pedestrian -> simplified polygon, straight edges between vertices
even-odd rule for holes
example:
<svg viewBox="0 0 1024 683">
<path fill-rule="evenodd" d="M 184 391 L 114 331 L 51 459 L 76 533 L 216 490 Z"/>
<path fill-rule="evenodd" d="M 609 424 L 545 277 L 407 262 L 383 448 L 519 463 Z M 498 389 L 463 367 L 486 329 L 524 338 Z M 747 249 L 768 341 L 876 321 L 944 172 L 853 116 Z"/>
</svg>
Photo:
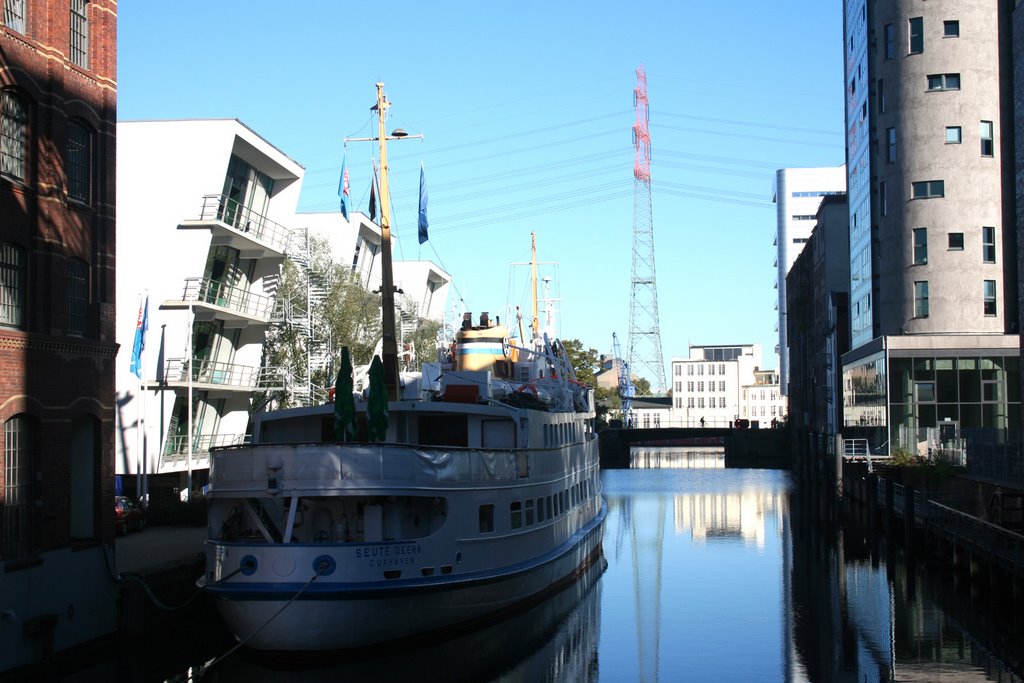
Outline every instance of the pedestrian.
<svg viewBox="0 0 1024 683">
<path fill-rule="evenodd" d="M 700 420 L 700 427 L 703 428 L 704 428 L 705 424 L 705 421 L 703 417 L 701 417 Z"/>
</svg>

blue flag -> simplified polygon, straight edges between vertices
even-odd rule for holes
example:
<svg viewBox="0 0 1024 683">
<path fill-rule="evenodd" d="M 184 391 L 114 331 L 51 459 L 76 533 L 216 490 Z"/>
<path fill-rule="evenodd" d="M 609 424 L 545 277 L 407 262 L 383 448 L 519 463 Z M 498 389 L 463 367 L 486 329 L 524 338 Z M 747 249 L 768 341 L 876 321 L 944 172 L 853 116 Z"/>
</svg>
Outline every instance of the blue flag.
<svg viewBox="0 0 1024 683">
<path fill-rule="evenodd" d="M 130 368 L 131 372 L 141 379 L 142 373 L 141 360 L 141 356 L 145 346 L 145 337 L 148 330 L 148 294 L 141 306 L 140 306 L 132 351 Z"/>
<path fill-rule="evenodd" d="M 422 244 L 428 240 L 427 202 L 428 198 L 425 182 L 424 168 L 421 162 L 421 169 L 419 195 L 418 224 L 418 235 L 419 243 Z"/>
<path fill-rule="evenodd" d="M 349 175 L 346 166 L 346 160 L 344 156 L 339 180 L 338 193 L 340 200 L 340 211 L 344 218 L 348 221 L 348 200 L 350 193 Z"/>
</svg>

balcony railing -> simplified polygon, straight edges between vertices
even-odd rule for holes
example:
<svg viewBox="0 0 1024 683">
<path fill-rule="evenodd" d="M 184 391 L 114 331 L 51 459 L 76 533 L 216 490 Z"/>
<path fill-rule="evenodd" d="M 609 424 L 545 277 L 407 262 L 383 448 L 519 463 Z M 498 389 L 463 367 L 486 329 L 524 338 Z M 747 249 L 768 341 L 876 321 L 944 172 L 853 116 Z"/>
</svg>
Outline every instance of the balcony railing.
<svg viewBox="0 0 1024 683">
<path fill-rule="evenodd" d="M 274 306 L 274 298 L 252 292 L 243 288 L 231 286 L 223 282 L 206 278 L 186 278 L 182 302 L 193 302 L 200 305 L 207 304 L 227 309 L 242 316 L 269 322 Z"/>
<path fill-rule="evenodd" d="M 193 456 L 199 455 L 204 460 L 208 460 L 210 448 L 226 446 L 241 445 L 248 442 L 249 436 L 242 434 L 215 434 L 211 435 L 200 435 L 193 438 L 192 447 Z M 163 453 L 165 463 L 173 463 L 179 461 L 185 462 L 188 451 L 188 439 L 186 435 L 168 436 Z"/>
<path fill-rule="evenodd" d="M 284 367 L 259 367 L 219 362 L 195 358 L 192 361 L 191 382 L 199 389 L 221 388 L 229 390 L 247 391 L 260 390 L 283 390 L 286 386 L 287 373 Z M 182 386 L 189 383 L 189 359 L 179 358 L 167 359 L 165 367 L 164 381 L 169 385 Z"/>
<path fill-rule="evenodd" d="M 250 239 L 258 241 L 283 254 L 288 252 L 291 231 L 284 226 L 242 205 L 237 201 L 224 195 L 205 195 L 203 201 L 199 222 L 216 221 L 229 226 Z"/>
</svg>

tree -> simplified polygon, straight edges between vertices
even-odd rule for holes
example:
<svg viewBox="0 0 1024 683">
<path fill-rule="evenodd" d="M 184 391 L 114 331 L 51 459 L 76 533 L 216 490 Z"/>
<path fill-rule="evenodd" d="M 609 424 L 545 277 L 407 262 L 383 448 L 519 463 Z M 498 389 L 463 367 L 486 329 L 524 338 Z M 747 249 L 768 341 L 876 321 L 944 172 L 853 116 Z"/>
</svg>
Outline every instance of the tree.
<svg viewBox="0 0 1024 683">
<path fill-rule="evenodd" d="M 342 346 L 348 346 L 354 365 L 368 365 L 381 334 L 380 297 L 366 290 L 349 267 L 332 261 L 329 243 L 326 239 L 311 238 L 307 253 L 299 260 L 287 259 L 282 267 L 276 295 L 277 307 L 283 324 L 275 325 L 268 334 L 263 349 L 263 368 L 283 368 L 288 379 L 284 391 L 257 392 L 251 408 L 254 412 L 268 406 L 283 408 L 325 400 L 328 388 L 334 385 Z"/>
<path fill-rule="evenodd" d="M 596 376 L 601 368 L 599 353 L 593 348 L 584 349 L 581 341 L 577 339 L 571 339 L 562 341 L 571 365 L 576 375 L 577 380 L 586 385 L 592 387 L 596 386 Z"/>
<path fill-rule="evenodd" d="M 638 377 L 634 376 L 632 379 L 635 389 L 635 396 L 651 396 L 651 391 L 650 382 L 646 379 L 642 377 Z"/>
</svg>

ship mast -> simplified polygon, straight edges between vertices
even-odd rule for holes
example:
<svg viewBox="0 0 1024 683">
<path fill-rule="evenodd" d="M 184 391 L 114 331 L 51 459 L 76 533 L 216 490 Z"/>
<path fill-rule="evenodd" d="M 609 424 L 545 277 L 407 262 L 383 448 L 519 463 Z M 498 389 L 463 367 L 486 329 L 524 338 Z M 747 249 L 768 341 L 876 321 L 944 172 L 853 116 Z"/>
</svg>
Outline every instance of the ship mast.
<svg viewBox="0 0 1024 683">
<path fill-rule="evenodd" d="M 540 328 L 538 311 L 537 272 L 536 241 L 536 234 L 531 232 L 531 270 L 532 292 L 532 321 L 531 326 L 534 339 L 538 338 Z"/>
<path fill-rule="evenodd" d="M 388 136 L 385 131 L 386 112 L 390 104 L 384 93 L 384 84 L 379 82 L 375 84 L 377 89 L 377 101 L 370 111 L 376 111 L 378 116 L 378 136 L 371 138 L 345 138 L 345 142 L 356 141 L 375 141 L 379 142 L 380 174 L 379 182 L 381 221 L 381 281 L 382 333 L 382 361 L 384 372 L 384 381 L 389 400 L 399 400 L 400 385 L 395 315 L 395 292 L 391 246 L 391 215 L 388 166 L 386 148 L 386 141 L 408 138 L 422 138 L 422 135 L 410 135 L 402 129 L 396 129 Z"/>
<path fill-rule="evenodd" d="M 385 386 L 389 400 L 398 400 L 400 386 L 397 357 L 398 356 L 395 319 L 395 305 L 391 247 L 390 218 L 390 204 L 386 147 L 386 110 L 390 105 L 384 93 L 384 83 L 376 83 L 377 93 L 378 133 L 380 165 L 381 251 L 381 262 L 382 280 L 381 285 L 382 327 L 382 356 Z"/>
</svg>

